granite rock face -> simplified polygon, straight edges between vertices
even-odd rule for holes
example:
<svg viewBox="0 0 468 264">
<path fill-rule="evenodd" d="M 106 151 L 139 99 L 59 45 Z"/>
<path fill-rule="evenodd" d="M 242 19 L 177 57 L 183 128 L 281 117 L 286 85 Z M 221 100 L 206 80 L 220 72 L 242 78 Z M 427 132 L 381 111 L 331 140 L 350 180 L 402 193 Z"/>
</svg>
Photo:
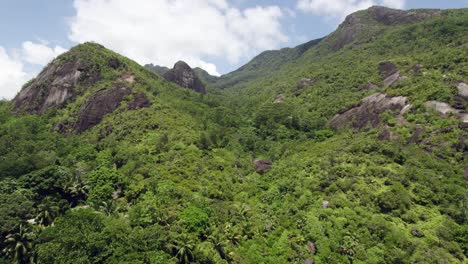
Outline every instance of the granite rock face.
<svg viewBox="0 0 468 264">
<path fill-rule="evenodd" d="M 357 129 L 361 129 L 367 126 L 376 127 L 381 123 L 381 114 L 387 111 L 393 111 L 397 115 L 401 113 L 405 108 L 408 108 L 408 101 L 406 97 L 398 96 L 393 97 L 383 93 L 378 93 L 363 99 L 360 105 L 352 108 L 342 113 L 337 115 L 330 120 L 329 125 L 336 130 L 349 126 Z"/>
<path fill-rule="evenodd" d="M 384 87 L 388 87 L 399 81 L 407 79 L 407 77 L 403 76 L 395 65 L 390 61 L 384 61 L 379 63 L 379 71 L 382 78 L 384 79 L 383 83 Z"/>
<path fill-rule="evenodd" d="M 388 26 L 414 23 L 422 21 L 433 17 L 441 14 L 441 10 L 434 9 L 414 10 L 407 10 L 409 11 L 395 9 L 379 6 L 373 6 L 368 9 L 368 12 L 372 18 L 381 23 Z"/>
<path fill-rule="evenodd" d="M 83 92 L 77 86 L 85 88 L 95 83 L 101 79 L 100 75 L 90 68 L 85 66 L 79 58 L 62 63 L 57 59 L 51 63 L 30 83 L 13 99 L 14 107 L 15 111 L 25 111 L 31 113 L 42 113 L 51 107 L 55 106 L 62 107 L 66 101 L 74 98 Z"/>
<path fill-rule="evenodd" d="M 373 35 L 378 34 L 379 29 L 382 25 L 387 26 L 415 23 L 428 19 L 441 14 L 441 10 L 432 9 L 410 10 L 401 10 L 378 6 L 374 6 L 364 11 L 358 11 L 346 17 L 345 21 L 339 26 L 338 30 L 329 37 L 328 41 L 332 50 L 339 50 L 345 46 L 361 39 L 367 38 L 367 35 Z M 369 34 L 362 34 L 366 32 L 372 32 Z M 368 15 L 362 15 L 365 11 Z"/>
<path fill-rule="evenodd" d="M 78 132 L 82 132 L 98 124 L 103 118 L 106 114 L 111 113 L 119 106 L 123 98 L 131 93 L 131 89 L 126 87 L 116 87 L 110 89 L 98 91 L 97 93 L 90 97 L 80 111 L 77 123 L 75 125 L 75 130 Z"/>
<path fill-rule="evenodd" d="M 182 61 L 180 61 L 175 64 L 173 69 L 170 70 L 163 74 L 163 77 L 167 80 L 175 83 L 182 87 L 193 90 L 202 94 L 206 93 L 205 86 L 198 77 L 193 69 L 186 63 Z"/>
<path fill-rule="evenodd" d="M 134 110 L 142 108 L 147 108 L 151 106 L 151 102 L 148 99 L 144 93 L 139 92 L 134 95 L 134 99 L 130 102 L 128 104 L 128 109 L 130 110 Z"/>
<path fill-rule="evenodd" d="M 468 128 L 468 115 L 465 111 L 456 109 L 450 105 L 446 103 L 438 101 L 429 101 L 423 104 L 427 109 L 431 109 L 438 112 L 443 116 L 447 116 L 451 114 L 457 116 L 460 121 L 460 127 L 464 128 Z"/>
</svg>

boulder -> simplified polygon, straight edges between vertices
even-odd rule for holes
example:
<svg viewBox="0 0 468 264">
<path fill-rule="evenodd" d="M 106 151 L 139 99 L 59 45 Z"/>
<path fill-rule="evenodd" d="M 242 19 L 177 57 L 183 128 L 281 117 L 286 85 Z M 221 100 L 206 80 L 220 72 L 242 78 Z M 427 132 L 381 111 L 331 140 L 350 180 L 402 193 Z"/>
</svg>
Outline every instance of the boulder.
<svg viewBox="0 0 468 264">
<path fill-rule="evenodd" d="M 443 102 L 437 101 L 429 101 L 425 103 L 424 104 L 426 108 L 434 110 L 444 115 L 448 115 L 450 113 L 457 114 L 458 112 L 458 110 L 457 110 L 448 104 Z"/>
<path fill-rule="evenodd" d="M 322 208 L 326 209 L 327 208 L 329 207 L 330 202 L 326 200 L 325 199 L 322 203 Z"/>
<path fill-rule="evenodd" d="M 129 73 L 125 73 L 117 80 L 121 82 L 126 82 L 128 84 L 134 84 L 135 82 L 135 76 L 133 74 Z"/>
<path fill-rule="evenodd" d="M 133 99 L 132 101 L 128 103 L 128 109 L 130 110 L 134 110 L 142 108 L 147 108 L 151 106 L 151 102 L 148 99 L 144 93 L 143 93 L 140 92 L 135 94 Z"/>
<path fill-rule="evenodd" d="M 390 61 L 384 61 L 380 63 L 379 64 L 379 70 L 380 74 L 384 80 L 383 82 L 384 86 L 384 87 L 388 87 L 397 82 L 401 80 L 403 80 L 407 78 L 408 77 L 403 76 L 395 65 Z"/>
<path fill-rule="evenodd" d="M 203 94 L 206 93 L 205 86 L 198 77 L 193 69 L 186 63 L 182 61 L 178 61 L 174 66 L 174 68 L 164 73 L 163 76 L 167 81 L 173 82 L 184 88 L 190 89 Z"/>
<path fill-rule="evenodd" d="M 74 127 L 77 132 L 82 132 L 94 126 L 100 122 L 105 115 L 112 112 L 117 109 L 121 102 L 123 98 L 131 93 L 131 89 L 124 87 L 116 87 L 111 89 L 103 90 L 99 91 L 89 98 L 85 104 L 80 111 L 79 115 L 78 120 Z"/>
<path fill-rule="evenodd" d="M 458 95 L 464 99 L 464 100 L 468 100 L 468 85 L 466 83 L 460 82 L 457 86 L 458 91 Z"/>
<path fill-rule="evenodd" d="M 381 114 L 389 110 L 394 112 L 395 116 L 402 113 L 400 112 L 408 105 L 406 97 L 398 96 L 392 96 L 382 93 L 378 93 L 363 99 L 359 105 L 348 110 L 341 114 L 338 114 L 330 120 L 329 124 L 333 129 L 337 130 L 344 127 L 349 126 L 354 128 L 361 129 L 367 126 L 376 127 L 381 123 L 380 113 Z"/>
<path fill-rule="evenodd" d="M 266 172 L 271 169 L 272 165 L 272 162 L 268 160 L 260 160 L 256 159 L 255 161 L 254 159 L 254 165 L 256 172 L 260 174 L 264 174 Z"/>
<path fill-rule="evenodd" d="M 468 113 L 464 112 L 463 110 L 459 110 L 446 103 L 438 101 L 429 101 L 424 103 L 424 106 L 428 109 L 430 109 L 439 112 L 442 116 L 446 117 L 450 114 L 457 116 L 460 121 L 460 127 L 463 128 L 468 128 Z"/>
<path fill-rule="evenodd" d="M 314 264 L 315 263 L 313 259 L 308 259 L 304 260 L 303 264 Z"/>
</svg>

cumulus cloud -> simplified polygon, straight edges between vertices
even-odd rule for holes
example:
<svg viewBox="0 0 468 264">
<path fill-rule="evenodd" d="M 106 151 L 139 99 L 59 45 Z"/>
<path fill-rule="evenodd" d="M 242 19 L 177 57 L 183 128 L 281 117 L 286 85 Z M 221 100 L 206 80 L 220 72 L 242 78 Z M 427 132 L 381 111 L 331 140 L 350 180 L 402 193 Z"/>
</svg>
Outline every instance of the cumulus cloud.
<svg viewBox="0 0 468 264">
<path fill-rule="evenodd" d="M 55 46 L 54 48 L 49 47 L 46 43 L 34 43 L 30 41 L 22 42 L 22 53 L 23 59 L 27 62 L 31 64 L 41 65 L 45 65 L 53 59 L 59 55 L 67 51 L 67 50 L 59 46 Z"/>
<path fill-rule="evenodd" d="M 297 8 L 302 11 L 312 13 L 318 15 L 325 16 L 336 21 L 340 21 L 349 14 L 354 12 L 360 10 L 366 9 L 374 5 L 381 5 L 393 8 L 401 9 L 405 7 L 405 0 L 297 0 Z"/>
<path fill-rule="evenodd" d="M 24 71 L 22 62 L 14 58 L 8 54 L 4 48 L 0 46 L 0 99 L 10 99 L 14 97 L 21 87 L 31 76 Z"/>
<path fill-rule="evenodd" d="M 184 60 L 192 66 L 202 67 L 212 74 L 218 74 L 216 67 L 211 61 L 226 59 L 228 63 L 234 64 L 263 50 L 277 48 L 279 44 L 289 40 L 282 31 L 281 20 L 284 15 L 282 10 L 277 6 L 258 6 L 241 10 L 231 5 L 225 0 L 135 0 L 131 1 L 121 0 L 74 0 L 74 7 L 77 14 L 71 19 L 69 38 L 76 42 L 94 41 L 100 43 L 141 63 L 154 63 L 166 66 L 172 66 L 177 60 Z"/>
</svg>

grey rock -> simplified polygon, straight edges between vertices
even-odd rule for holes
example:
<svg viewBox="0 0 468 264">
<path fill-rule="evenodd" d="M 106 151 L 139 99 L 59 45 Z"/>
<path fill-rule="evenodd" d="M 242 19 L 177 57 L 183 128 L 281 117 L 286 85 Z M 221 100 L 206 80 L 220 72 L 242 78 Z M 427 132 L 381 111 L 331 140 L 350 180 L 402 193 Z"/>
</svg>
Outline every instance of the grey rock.
<svg viewBox="0 0 468 264">
<path fill-rule="evenodd" d="M 466 83 L 460 82 L 457 86 L 458 91 L 458 95 L 463 98 L 463 99 L 468 100 L 468 85 Z"/>
<path fill-rule="evenodd" d="M 337 115 L 330 120 L 329 124 L 333 129 L 337 130 L 344 127 L 349 126 L 354 128 L 361 129 L 367 126 L 376 127 L 381 123 L 380 113 L 381 114 L 389 110 L 394 111 L 395 116 L 401 114 L 401 111 L 408 105 L 406 97 L 398 96 L 392 96 L 382 93 L 378 93 L 363 99 L 360 105 L 350 109 L 341 114 Z"/>
<path fill-rule="evenodd" d="M 167 80 L 175 83 L 182 87 L 190 89 L 203 94 L 206 93 L 205 86 L 198 77 L 193 69 L 186 63 L 182 61 L 180 61 L 175 64 L 173 69 L 170 70 L 163 74 L 163 77 Z"/>
<path fill-rule="evenodd" d="M 330 202 L 326 200 L 325 199 L 322 203 L 322 208 L 326 209 L 327 208 L 329 207 Z"/>
<path fill-rule="evenodd" d="M 151 106 L 151 102 L 148 99 L 144 93 L 139 92 L 134 95 L 134 99 L 130 102 L 128 104 L 128 109 L 130 110 L 134 110 L 142 108 L 147 108 Z"/>
<path fill-rule="evenodd" d="M 428 19 L 441 14 L 441 10 L 434 9 L 408 10 L 408 11 L 389 8 L 380 6 L 373 6 L 368 9 L 368 12 L 372 18 L 381 23 L 388 26 L 407 24 L 418 22 Z"/>
<path fill-rule="evenodd" d="M 401 80 L 403 80 L 407 78 L 408 77 L 403 76 L 395 65 L 390 61 L 384 61 L 380 63 L 379 64 L 379 70 L 380 74 L 384 80 L 383 83 L 384 83 L 384 87 L 388 87 L 397 82 Z"/>
<path fill-rule="evenodd" d="M 460 121 L 460 127 L 463 128 L 468 128 L 468 113 L 465 112 L 461 110 L 456 109 L 450 105 L 446 103 L 438 101 L 429 101 L 424 103 L 424 105 L 427 109 L 431 109 L 438 112 L 442 115 L 446 117 L 450 114 L 457 116 Z"/>
<path fill-rule="evenodd" d="M 101 79 L 100 74 L 84 66 L 79 58 L 74 59 L 63 63 L 57 59 L 50 63 L 32 82 L 22 89 L 19 93 L 13 100 L 15 111 L 25 111 L 31 113 L 42 113 L 51 107 L 56 106 L 60 107 L 64 106 L 65 102 L 81 94 L 84 89 L 75 89 L 79 85 L 83 88 L 85 88 L 95 83 Z"/>
<path fill-rule="evenodd" d="M 123 98 L 131 93 L 131 89 L 126 87 L 116 87 L 110 89 L 98 91 L 97 93 L 90 97 L 86 103 L 80 111 L 77 123 L 75 125 L 75 130 L 78 132 L 82 132 L 98 124 L 106 114 L 111 113 L 119 106 Z"/>
<path fill-rule="evenodd" d="M 263 174 L 271 169 L 272 165 L 272 162 L 268 160 L 259 160 L 257 159 L 253 161 L 254 165 L 254 166 L 257 173 L 262 174 Z"/>
</svg>

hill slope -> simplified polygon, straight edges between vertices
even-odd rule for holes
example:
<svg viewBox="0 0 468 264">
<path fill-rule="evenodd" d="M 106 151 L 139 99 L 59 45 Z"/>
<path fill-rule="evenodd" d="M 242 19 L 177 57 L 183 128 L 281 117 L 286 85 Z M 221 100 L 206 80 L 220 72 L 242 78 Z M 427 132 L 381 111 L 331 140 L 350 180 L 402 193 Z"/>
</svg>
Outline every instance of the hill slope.
<svg viewBox="0 0 468 264">
<path fill-rule="evenodd" d="M 162 77 L 99 45 L 90 43 L 77 46 L 51 63 L 35 80 L 27 84 L 14 101 L 0 103 L 0 216 L 2 261 L 53 263 L 183 263 L 464 263 L 468 254 L 467 159 L 466 130 L 468 58 L 468 10 L 429 10 L 401 11 L 374 7 L 350 15 L 337 31 L 323 39 L 296 48 L 264 53 L 237 71 L 208 83 L 207 94 L 199 94 L 166 81 Z"/>
</svg>

